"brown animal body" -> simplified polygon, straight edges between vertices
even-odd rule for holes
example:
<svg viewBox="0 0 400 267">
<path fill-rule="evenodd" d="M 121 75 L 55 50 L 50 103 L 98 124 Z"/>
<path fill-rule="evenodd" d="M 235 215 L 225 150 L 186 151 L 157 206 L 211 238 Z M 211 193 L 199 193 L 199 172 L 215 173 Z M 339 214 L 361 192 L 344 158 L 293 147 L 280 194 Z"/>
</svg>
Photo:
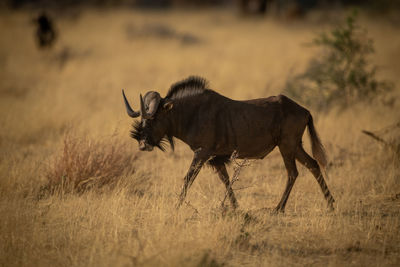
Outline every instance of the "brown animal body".
<svg viewBox="0 0 400 267">
<path fill-rule="evenodd" d="M 157 92 L 148 92 L 141 100 L 141 108 L 140 112 L 133 111 L 123 93 L 128 114 L 132 117 L 142 117 L 141 121 L 135 123 L 131 135 L 138 141 L 140 150 L 151 151 L 155 145 L 163 150 L 163 142 L 167 141 L 174 147 L 173 137 L 177 138 L 188 144 L 194 152 L 194 158 L 185 178 L 178 205 L 179 207 L 184 200 L 187 192 L 202 167 L 206 162 L 215 169 L 219 177 L 226 187 L 233 207 L 237 208 L 237 202 L 233 191 L 229 185 L 229 177 L 225 166 L 234 152 L 240 159 L 262 159 L 278 146 L 288 173 L 288 179 L 286 188 L 275 210 L 283 212 L 291 190 L 298 175 L 296 160 L 306 166 L 312 173 L 318 182 L 331 209 L 334 201 L 323 178 L 318 162 L 322 167 L 327 163 L 324 151 L 313 124 L 312 116 L 309 111 L 283 95 L 244 101 L 236 101 L 221 95 L 214 91 L 207 88 L 208 84 L 205 79 L 198 77 L 190 77 L 184 80 L 172 85 L 166 97 L 162 99 Z M 315 160 L 305 152 L 302 146 L 302 136 L 307 125 L 309 130 Z"/>
</svg>

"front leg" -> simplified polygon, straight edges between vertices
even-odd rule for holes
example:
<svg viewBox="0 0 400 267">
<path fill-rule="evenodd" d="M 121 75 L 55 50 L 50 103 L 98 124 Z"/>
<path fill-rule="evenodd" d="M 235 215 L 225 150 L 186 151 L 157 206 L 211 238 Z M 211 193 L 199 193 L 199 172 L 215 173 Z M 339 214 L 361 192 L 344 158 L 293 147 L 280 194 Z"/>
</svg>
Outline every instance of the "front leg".
<svg viewBox="0 0 400 267">
<path fill-rule="evenodd" d="M 199 172 L 201 168 L 208 159 L 209 157 L 201 150 L 203 149 L 198 149 L 194 152 L 194 156 L 192 162 L 188 171 L 184 179 L 184 183 L 179 199 L 178 203 L 176 208 L 179 209 L 179 208 L 183 202 L 187 194 L 187 191 L 193 183 Z"/>
</svg>

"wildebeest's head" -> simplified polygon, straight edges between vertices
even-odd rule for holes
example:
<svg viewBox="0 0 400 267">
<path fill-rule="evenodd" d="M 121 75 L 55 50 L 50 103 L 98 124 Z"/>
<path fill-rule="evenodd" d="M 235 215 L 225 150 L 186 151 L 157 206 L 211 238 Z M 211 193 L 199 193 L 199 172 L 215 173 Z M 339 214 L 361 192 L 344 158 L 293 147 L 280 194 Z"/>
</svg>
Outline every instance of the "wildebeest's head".
<svg viewBox="0 0 400 267">
<path fill-rule="evenodd" d="M 168 114 L 173 106 L 172 100 L 163 99 L 158 92 L 151 91 L 146 93 L 144 97 L 140 96 L 140 111 L 134 111 L 131 107 L 123 91 L 122 91 L 127 112 L 130 117 L 135 118 L 141 116 L 141 120 L 133 122 L 133 128 L 131 131 L 131 137 L 137 140 L 139 144 L 139 149 L 143 151 L 152 151 L 154 147 L 157 147 L 163 151 L 165 150 L 165 144 L 169 142 L 173 150 L 174 148 L 173 137 L 168 132 Z"/>
<path fill-rule="evenodd" d="M 140 111 L 134 111 L 129 104 L 123 91 L 122 91 L 127 112 L 130 117 L 135 118 L 141 116 L 141 120 L 133 122 L 133 129 L 130 136 L 139 142 L 139 150 L 152 151 L 155 146 L 164 151 L 166 143 L 170 143 L 172 149 L 174 149 L 174 145 L 173 138 L 171 133 L 173 129 L 172 122 L 174 116 L 170 113 L 176 113 L 174 110 L 175 109 L 184 102 L 184 100 L 192 97 L 196 97 L 206 91 L 208 84 L 206 79 L 196 76 L 190 76 L 185 79 L 172 84 L 165 98 L 161 98 L 159 92 L 151 91 L 145 94 L 143 98 L 140 94 Z"/>
</svg>

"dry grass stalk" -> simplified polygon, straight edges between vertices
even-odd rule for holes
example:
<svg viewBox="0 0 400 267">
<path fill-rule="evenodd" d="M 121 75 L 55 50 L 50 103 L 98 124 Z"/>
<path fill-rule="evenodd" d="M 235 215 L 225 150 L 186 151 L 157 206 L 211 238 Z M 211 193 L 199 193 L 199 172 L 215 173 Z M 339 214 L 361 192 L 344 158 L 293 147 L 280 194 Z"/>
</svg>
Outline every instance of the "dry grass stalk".
<svg viewBox="0 0 400 267">
<path fill-rule="evenodd" d="M 395 140 L 391 141 L 387 141 L 380 136 L 380 135 L 400 129 L 400 121 L 395 124 L 389 126 L 377 132 L 373 132 L 365 130 L 362 130 L 362 134 L 363 133 L 372 138 L 376 141 L 383 144 L 384 146 L 390 150 L 395 153 L 396 157 L 400 159 L 400 142 Z"/>
<path fill-rule="evenodd" d="M 64 137 L 63 145 L 63 149 L 60 155 L 55 156 L 54 160 L 47 170 L 46 177 L 48 180 L 46 187 L 52 193 L 59 191 L 63 193 L 70 192 L 82 192 L 91 188 L 100 188 L 106 185 L 115 184 L 122 175 L 133 173 L 132 163 L 135 159 L 135 155 L 128 151 L 123 143 L 119 142 L 112 137 L 109 139 L 99 141 L 90 139 L 87 137 L 74 137 L 69 134 Z"/>
<path fill-rule="evenodd" d="M 225 193 L 224 198 L 221 203 L 221 207 L 224 212 L 226 209 L 225 202 L 229 194 L 228 193 L 229 191 L 232 187 L 235 182 L 239 180 L 239 176 L 241 171 L 243 167 L 251 165 L 248 159 L 245 159 L 240 162 L 237 161 L 238 155 L 237 151 L 234 151 L 231 156 L 231 161 L 235 163 L 234 170 L 234 172 L 228 188 Z"/>
</svg>

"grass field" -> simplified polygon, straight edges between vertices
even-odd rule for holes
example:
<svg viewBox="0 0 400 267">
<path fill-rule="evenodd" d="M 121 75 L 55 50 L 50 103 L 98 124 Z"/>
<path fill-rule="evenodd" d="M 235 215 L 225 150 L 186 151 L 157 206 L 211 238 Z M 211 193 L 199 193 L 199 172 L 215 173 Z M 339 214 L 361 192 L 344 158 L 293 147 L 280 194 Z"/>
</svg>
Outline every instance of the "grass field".
<svg viewBox="0 0 400 267">
<path fill-rule="evenodd" d="M 300 174 L 288 202 L 285 214 L 273 215 L 267 210 L 278 204 L 286 182 L 286 173 L 279 151 L 274 151 L 262 161 L 254 161 L 242 170 L 239 180 L 233 185 L 239 204 L 239 211 L 223 213 L 220 206 L 225 193 L 224 187 L 212 170 L 204 167 L 188 194 L 187 201 L 178 212 L 174 209 L 193 152 L 183 143 L 178 140 L 175 152 L 139 152 L 137 142 L 128 136 L 132 120 L 125 113 L 121 93 L 123 87 L 135 108 L 139 108 L 138 94 L 157 89 L 163 97 L 172 83 L 193 74 L 205 76 L 215 90 L 233 99 L 245 99 L 280 94 L 289 74 L 303 70 L 309 59 L 318 51 L 305 45 L 320 31 L 329 29 L 339 17 L 335 15 L 311 14 L 304 20 L 288 21 L 269 18 L 242 18 L 230 11 L 169 11 L 87 10 L 75 15 L 58 14 L 56 20 L 59 37 L 55 46 L 48 51 L 38 51 L 34 41 L 34 26 L 30 23 L 33 13 L 26 11 L 0 11 L 0 126 L 0 266 L 264 266 L 400 266 L 400 175 L 399 160 L 389 151 L 364 134 L 360 130 L 378 130 L 397 122 L 400 117 L 400 101 L 388 106 L 376 104 L 358 104 L 345 110 L 338 110 L 322 113 L 312 110 L 315 122 L 330 159 L 327 182 L 336 201 L 335 212 L 327 212 L 323 195 L 311 173 L 298 164 Z M 361 14 L 360 21 L 375 41 L 376 53 L 371 61 L 380 66 L 379 78 L 391 80 L 395 85 L 393 96 L 399 99 L 400 73 L 400 26 Z M 91 169 L 84 184 L 96 185 L 99 174 L 112 179 L 103 187 L 70 194 L 66 187 L 42 194 L 50 182 L 63 180 L 65 172 L 79 176 L 85 166 Z M 306 149 L 310 151 L 307 135 L 303 137 Z M 382 137 L 389 139 L 394 137 L 388 133 Z M 86 165 L 79 165 L 86 158 Z"/>
</svg>

